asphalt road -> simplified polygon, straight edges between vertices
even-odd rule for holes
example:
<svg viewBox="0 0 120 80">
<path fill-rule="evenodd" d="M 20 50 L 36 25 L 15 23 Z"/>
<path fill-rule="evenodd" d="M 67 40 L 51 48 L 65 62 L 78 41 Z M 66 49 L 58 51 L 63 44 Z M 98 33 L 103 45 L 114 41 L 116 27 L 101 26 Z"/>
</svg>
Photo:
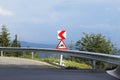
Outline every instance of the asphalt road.
<svg viewBox="0 0 120 80">
<path fill-rule="evenodd" d="M 0 57 L 0 80 L 120 80 L 109 75 L 104 71 L 98 70 L 78 70 L 62 69 L 56 69 L 55 66 L 53 66 L 49 64 L 44 62 L 38 61 L 27 59 L 18 58 L 8 57 Z"/>
<path fill-rule="evenodd" d="M 40 68 L 35 68 L 37 69 L 33 68 L 0 68 L 0 80 L 120 80 L 109 75 L 104 71 L 98 70 L 72 70 L 60 69 L 56 69 Z"/>
</svg>

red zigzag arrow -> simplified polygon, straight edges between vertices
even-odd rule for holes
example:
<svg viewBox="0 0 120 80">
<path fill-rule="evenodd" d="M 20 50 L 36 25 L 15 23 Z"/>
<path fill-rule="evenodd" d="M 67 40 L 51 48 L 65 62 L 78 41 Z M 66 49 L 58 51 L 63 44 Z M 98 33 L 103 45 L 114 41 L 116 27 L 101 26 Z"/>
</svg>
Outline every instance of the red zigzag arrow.
<svg viewBox="0 0 120 80">
<path fill-rule="evenodd" d="M 65 32 L 65 30 L 62 30 L 58 35 L 61 39 L 65 39 L 64 35 L 63 35 Z"/>
</svg>

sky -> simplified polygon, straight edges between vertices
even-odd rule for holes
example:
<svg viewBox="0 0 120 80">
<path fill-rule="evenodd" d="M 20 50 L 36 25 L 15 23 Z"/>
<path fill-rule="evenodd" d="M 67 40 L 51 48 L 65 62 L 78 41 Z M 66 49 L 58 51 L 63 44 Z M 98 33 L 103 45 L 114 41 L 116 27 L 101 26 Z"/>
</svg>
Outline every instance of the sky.
<svg viewBox="0 0 120 80">
<path fill-rule="evenodd" d="M 57 31 L 59 30 L 63 30 L 63 29 L 67 31 L 67 37 L 65 41 L 66 43 L 70 43 L 71 41 L 74 43 L 83 37 L 83 32 L 85 32 L 89 34 L 92 33 L 98 34 L 100 33 L 105 36 L 106 36 L 106 38 L 111 40 L 116 46 L 120 48 L 120 0 L 0 0 L 0 24 L 2 25 L 6 25 L 10 34 L 11 34 L 11 39 L 14 39 L 14 35 L 17 34 L 20 41 L 25 41 L 37 43 L 53 44 L 57 44 L 59 41 L 57 38 Z"/>
</svg>

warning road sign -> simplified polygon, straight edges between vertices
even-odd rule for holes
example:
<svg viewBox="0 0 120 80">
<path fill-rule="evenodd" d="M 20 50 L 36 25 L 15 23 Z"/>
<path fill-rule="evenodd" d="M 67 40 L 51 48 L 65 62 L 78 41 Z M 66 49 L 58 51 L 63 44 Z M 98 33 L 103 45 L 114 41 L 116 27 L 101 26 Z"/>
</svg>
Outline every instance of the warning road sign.
<svg viewBox="0 0 120 80">
<path fill-rule="evenodd" d="M 59 30 L 58 33 L 58 39 L 66 39 L 66 30 Z"/>
<path fill-rule="evenodd" d="M 67 47 L 63 40 L 61 40 L 57 46 L 56 49 L 63 50 L 67 50 Z"/>
</svg>

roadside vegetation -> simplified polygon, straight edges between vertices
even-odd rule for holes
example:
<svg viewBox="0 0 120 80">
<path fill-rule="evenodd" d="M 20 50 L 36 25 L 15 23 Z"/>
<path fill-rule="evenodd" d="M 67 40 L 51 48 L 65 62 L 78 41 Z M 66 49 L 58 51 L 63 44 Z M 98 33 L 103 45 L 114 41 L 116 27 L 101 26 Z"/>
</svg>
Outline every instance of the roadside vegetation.
<svg viewBox="0 0 120 80">
<path fill-rule="evenodd" d="M 65 59 L 64 57 L 63 62 L 63 66 L 68 69 L 92 69 L 92 66 L 83 62 L 80 62 L 72 61 L 68 59 Z M 34 53 L 34 60 L 38 60 L 43 61 L 49 63 L 56 64 L 54 65 L 59 65 L 59 58 L 58 57 L 56 58 L 44 58 L 38 57 L 38 53 Z M 23 55 L 19 57 L 23 58 L 26 58 L 31 59 L 31 53 L 29 53 L 25 54 L 27 53 L 23 54 Z"/>
<path fill-rule="evenodd" d="M 63 59 L 63 66 L 67 69 L 92 69 L 92 66 L 87 64 L 83 62 L 78 63 L 80 62 L 78 62 L 65 59 Z M 40 58 L 36 57 L 38 58 L 34 58 L 34 60 L 38 60 L 43 61 L 49 63 L 56 64 L 54 65 L 59 65 L 59 58 Z M 31 59 L 31 56 L 25 56 L 23 57 L 22 55 L 22 58 L 27 58 Z"/>
</svg>

